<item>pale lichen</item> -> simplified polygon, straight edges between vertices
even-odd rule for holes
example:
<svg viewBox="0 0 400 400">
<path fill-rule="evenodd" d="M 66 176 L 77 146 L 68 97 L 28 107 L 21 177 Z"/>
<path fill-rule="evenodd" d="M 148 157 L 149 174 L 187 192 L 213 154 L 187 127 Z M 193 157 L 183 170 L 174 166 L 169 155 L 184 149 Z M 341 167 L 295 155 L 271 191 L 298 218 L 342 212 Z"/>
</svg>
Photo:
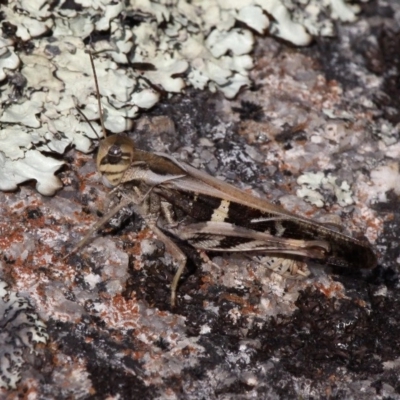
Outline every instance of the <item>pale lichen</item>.
<svg viewBox="0 0 400 400">
<path fill-rule="evenodd" d="M 61 162 L 50 160 L 49 155 L 38 157 L 33 151 L 33 145 L 36 150 L 61 154 L 71 145 L 83 152 L 92 151 L 92 139 L 103 135 L 96 121 L 99 117 L 91 68 L 86 50 L 92 34 L 105 34 L 105 40 L 94 40 L 90 48 L 97 50 L 108 50 L 106 55 L 96 56 L 95 63 L 99 80 L 106 128 L 115 133 L 132 128 L 132 121 L 142 109 L 149 109 L 158 102 L 161 92 L 178 93 L 188 86 L 222 92 L 228 98 L 234 98 L 240 89 L 250 84 L 249 71 L 253 65 L 251 54 L 255 40 L 254 34 L 270 34 L 298 45 L 309 45 L 313 35 L 333 35 L 331 18 L 353 21 L 357 8 L 340 0 L 308 1 L 306 7 L 301 0 L 235 0 L 228 2 L 217 0 L 161 0 L 157 1 L 139 0 L 128 3 L 103 0 L 94 1 L 76 0 L 77 8 L 66 2 L 54 4 L 47 0 L 14 0 L 0 6 L 4 18 L 0 27 L 3 32 L 0 42 L 0 81 L 5 79 L 20 66 L 21 88 L 7 86 L 0 96 L 2 107 L 0 121 L 3 125 L 1 167 L 2 190 L 9 190 L 25 180 L 38 180 L 37 189 L 48 196 L 61 186 L 53 176 Z M 92 121 L 97 136 L 75 110 L 76 105 L 83 107 L 87 118 Z M 27 52 L 15 51 L 27 40 L 31 46 Z M 15 154 L 17 138 L 21 138 L 17 158 L 9 159 L 8 154 Z M 30 135 L 32 139 L 29 144 L 26 135 Z"/>
<path fill-rule="evenodd" d="M 313 173 L 312 172 L 301 175 L 296 182 L 302 186 L 296 193 L 298 196 L 313 204 L 318 207 L 322 207 L 325 205 L 326 197 L 334 195 L 336 203 L 343 207 L 353 204 L 352 194 L 351 189 L 348 183 L 344 181 L 339 184 L 336 182 L 337 178 L 330 173 L 326 174 L 322 172 Z"/>
<path fill-rule="evenodd" d="M 46 343 L 48 339 L 45 324 L 41 321 L 28 300 L 8 288 L 6 282 L 0 280 L 0 325 L 1 329 L 0 334 L 0 386 L 7 389 L 14 388 L 20 379 L 21 373 L 24 363 L 23 353 L 25 349 L 35 352 L 34 346 L 38 343 Z"/>
</svg>

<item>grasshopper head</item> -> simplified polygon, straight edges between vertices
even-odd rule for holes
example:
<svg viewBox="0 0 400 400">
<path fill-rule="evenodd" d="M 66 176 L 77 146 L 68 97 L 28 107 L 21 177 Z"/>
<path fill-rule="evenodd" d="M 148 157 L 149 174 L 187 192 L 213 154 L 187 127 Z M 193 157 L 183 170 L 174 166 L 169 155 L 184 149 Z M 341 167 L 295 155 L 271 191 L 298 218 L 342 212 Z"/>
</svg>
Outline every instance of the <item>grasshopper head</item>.
<svg viewBox="0 0 400 400">
<path fill-rule="evenodd" d="M 117 135 L 113 135 L 102 140 L 99 146 L 96 162 L 98 170 L 108 182 L 112 186 L 117 186 L 120 182 L 125 172 L 131 164 L 134 153 L 134 144 L 128 137 Z"/>
</svg>

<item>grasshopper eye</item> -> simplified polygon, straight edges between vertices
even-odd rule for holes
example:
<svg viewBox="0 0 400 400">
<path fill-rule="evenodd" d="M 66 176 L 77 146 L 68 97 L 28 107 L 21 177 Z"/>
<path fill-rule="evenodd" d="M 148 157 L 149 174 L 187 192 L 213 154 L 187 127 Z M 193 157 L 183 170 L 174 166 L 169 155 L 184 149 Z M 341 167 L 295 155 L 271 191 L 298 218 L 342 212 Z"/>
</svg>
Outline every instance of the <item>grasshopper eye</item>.
<svg viewBox="0 0 400 400">
<path fill-rule="evenodd" d="M 107 162 L 111 164 L 117 164 L 121 162 L 122 158 L 122 151 L 121 146 L 114 144 L 109 148 L 106 158 L 107 158 Z"/>
<path fill-rule="evenodd" d="M 126 137 L 116 135 L 105 138 L 100 144 L 97 159 L 97 166 L 98 170 L 108 181 L 113 186 L 118 185 L 124 174 L 131 164 L 134 154 L 134 147 L 132 141 Z"/>
</svg>

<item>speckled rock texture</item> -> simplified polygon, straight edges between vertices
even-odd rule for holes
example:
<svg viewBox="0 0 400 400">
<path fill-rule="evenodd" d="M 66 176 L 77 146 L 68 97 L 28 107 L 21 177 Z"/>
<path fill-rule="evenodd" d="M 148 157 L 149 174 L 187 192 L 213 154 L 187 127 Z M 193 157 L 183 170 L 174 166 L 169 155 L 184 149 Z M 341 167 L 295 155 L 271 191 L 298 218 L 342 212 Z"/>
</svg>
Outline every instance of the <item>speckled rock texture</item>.
<svg viewBox="0 0 400 400">
<path fill-rule="evenodd" d="M 64 166 L 56 176 L 65 186 L 52 197 L 43 197 L 29 182 L 14 192 L 0 193 L 0 292 L 4 311 L 12 298 L 18 303 L 11 308 L 14 314 L 1 314 L 0 340 L 14 349 L 16 361 L 0 352 L 2 375 L 1 399 L 288 399 L 292 398 L 379 399 L 400 399 L 400 286 L 399 282 L 400 186 L 399 166 L 400 146 L 400 4 L 397 0 L 362 2 L 359 19 L 348 24 L 336 23 L 336 37 L 317 37 L 306 49 L 257 34 L 250 88 L 242 89 L 234 99 L 228 99 L 221 93 L 191 88 L 171 97 L 161 90 L 158 104 L 140 115 L 128 133 L 141 149 L 170 154 L 227 181 L 307 217 L 323 220 L 330 215 L 340 216 L 345 232 L 368 237 L 379 255 L 379 265 L 372 271 L 353 271 L 312 264 L 310 277 L 303 281 L 286 280 L 239 254 L 204 254 L 186 249 L 190 260 L 178 290 L 178 306 L 172 311 L 170 304 L 170 285 L 176 267 L 162 244 L 129 209 L 117 216 L 80 252 L 64 258 L 104 210 L 108 192 L 97 175 L 92 153 L 87 156 L 71 148 L 57 161 Z M 18 309 L 27 310 L 16 320 Z"/>
</svg>

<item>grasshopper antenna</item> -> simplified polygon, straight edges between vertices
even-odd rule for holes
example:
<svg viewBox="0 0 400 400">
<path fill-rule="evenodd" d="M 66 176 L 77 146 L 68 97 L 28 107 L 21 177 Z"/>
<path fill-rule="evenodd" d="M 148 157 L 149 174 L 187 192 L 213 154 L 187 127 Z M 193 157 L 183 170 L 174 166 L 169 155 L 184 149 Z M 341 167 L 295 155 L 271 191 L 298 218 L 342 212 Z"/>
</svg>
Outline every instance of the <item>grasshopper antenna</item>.
<svg viewBox="0 0 400 400">
<path fill-rule="evenodd" d="M 88 124 L 99 140 L 101 139 L 98 134 L 89 120 L 79 107 L 78 107 L 76 103 L 75 107 L 78 112 Z M 77 102 L 76 101 L 76 100 L 74 98 L 75 103 Z"/>
<path fill-rule="evenodd" d="M 104 117 L 103 110 L 102 110 L 100 98 L 98 81 L 96 72 L 93 59 L 93 54 L 89 50 L 89 53 L 92 69 L 94 76 L 96 91 L 96 96 L 98 104 L 100 123 L 101 121 L 101 126 L 104 138 L 105 137 L 107 137 L 107 132 L 104 125 Z M 75 107 L 78 112 L 88 124 L 99 140 L 100 138 L 98 134 L 89 120 L 79 107 L 77 104 L 78 102 L 74 95 L 73 98 L 74 96 Z"/>
<path fill-rule="evenodd" d="M 94 64 L 93 56 L 92 52 L 89 51 L 90 60 L 93 72 L 95 83 L 96 91 L 96 95 L 98 104 L 100 120 L 103 133 L 104 137 L 107 137 L 107 133 L 104 124 L 103 112 L 100 99 L 100 95 L 98 81 L 96 71 Z"/>
</svg>

